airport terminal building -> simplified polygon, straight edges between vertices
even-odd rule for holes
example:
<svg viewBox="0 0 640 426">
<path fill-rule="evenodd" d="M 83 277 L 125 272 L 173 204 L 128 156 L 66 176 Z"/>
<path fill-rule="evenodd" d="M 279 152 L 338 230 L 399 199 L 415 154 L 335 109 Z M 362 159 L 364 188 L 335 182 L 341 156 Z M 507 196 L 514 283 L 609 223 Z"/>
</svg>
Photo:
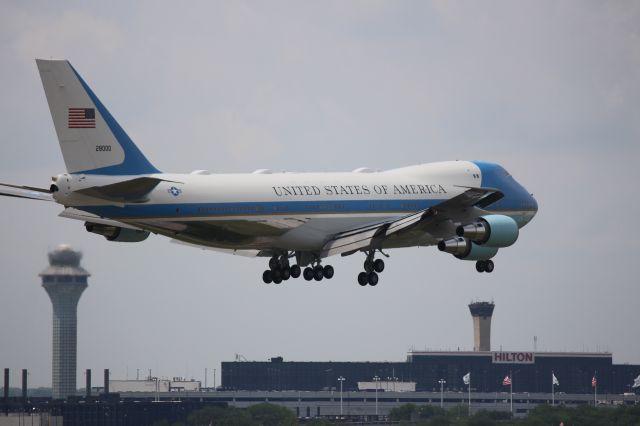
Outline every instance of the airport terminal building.
<svg viewBox="0 0 640 426">
<path fill-rule="evenodd" d="M 513 392 L 552 393 L 552 374 L 559 382 L 554 391 L 574 394 L 593 393 L 592 381 L 595 375 L 598 394 L 616 394 L 631 393 L 634 379 L 640 375 L 640 365 L 614 365 L 611 352 L 523 352 L 491 351 L 491 325 L 495 304 L 487 301 L 476 301 L 468 305 L 473 322 L 474 340 L 474 351 L 410 351 L 405 362 L 286 362 L 280 357 L 271 358 L 271 362 L 222 362 L 222 387 L 229 390 L 276 391 L 292 390 L 311 391 L 331 390 L 338 388 L 338 377 L 345 378 L 342 382 L 343 389 L 350 391 L 358 390 L 358 383 L 376 381 L 377 390 L 392 391 L 407 387 L 398 383 L 409 385 L 417 391 L 429 392 L 440 391 L 440 380 L 444 380 L 443 389 L 449 392 L 468 391 L 461 378 L 470 372 L 472 391 L 488 393 L 510 391 L 502 383 L 506 375 L 512 378 Z"/>
<path fill-rule="evenodd" d="M 409 352 L 406 362 L 286 362 L 279 356 L 267 362 L 234 361 L 222 363 L 222 387 L 229 390 L 248 390 L 277 391 L 293 390 L 310 391 L 330 390 L 339 387 L 338 377 L 344 377 L 343 386 L 345 390 L 354 391 L 358 389 L 358 382 L 371 382 L 374 377 L 380 378 L 379 390 L 394 391 L 394 382 L 415 382 L 415 391 L 440 391 L 439 379 L 445 379 L 444 389 L 448 391 L 467 391 L 461 377 L 471 372 L 471 387 L 474 392 L 504 392 L 510 390 L 502 384 L 505 375 L 512 377 L 514 392 L 551 393 L 552 373 L 557 377 L 560 385 L 555 387 L 555 392 L 576 393 L 593 393 L 592 380 L 595 374 L 598 394 L 619 394 L 630 392 L 635 377 L 640 376 L 640 365 L 612 364 L 612 353 L 564 352 L 514 352 L 496 351 L 450 352 L 439 351 L 435 352 Z"/>
</svg>

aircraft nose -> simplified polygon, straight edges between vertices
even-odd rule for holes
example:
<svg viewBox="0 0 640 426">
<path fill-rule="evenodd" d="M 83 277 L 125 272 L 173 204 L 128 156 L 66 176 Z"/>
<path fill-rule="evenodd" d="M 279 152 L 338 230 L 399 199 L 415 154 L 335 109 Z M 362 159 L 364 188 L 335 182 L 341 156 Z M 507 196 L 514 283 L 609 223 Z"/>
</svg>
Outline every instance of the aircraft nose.
<svg viewBox="0 0 640 426">
<path fill-rule="evenodd" d="M 529 194 L 528 199 L 529 197 L 528 210 L 530 210 L 535 215 L 537 212 L 538 214 L 538 203 L 533 195 L 534 194 Z"/>
<path fill-rule="evenodd" d="M 538 205 L 537 201 L 534 197 L 533 194 L 528 193 L 528 197 L 527 207 L 524 215 L 526 218 L 525 222 L 528 223 L 534 218 L 538 211 Z"/>
<path fill-rule="evenodd" d="M 538 209 L 538 205 L 537 201 L 534 197 L 533 194 L 528 195 L 530 196 L 531 210 L 532 210 L 534 215 L 537 213 Z"/>
</svg>

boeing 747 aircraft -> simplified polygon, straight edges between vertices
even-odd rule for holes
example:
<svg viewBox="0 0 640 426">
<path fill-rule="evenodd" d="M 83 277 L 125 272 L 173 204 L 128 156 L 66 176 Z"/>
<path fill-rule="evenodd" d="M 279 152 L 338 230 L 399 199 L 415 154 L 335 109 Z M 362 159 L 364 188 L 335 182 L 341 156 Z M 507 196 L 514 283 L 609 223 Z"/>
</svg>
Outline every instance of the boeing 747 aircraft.
<svg viewBox="0 0 640 426">
<path fill-rule="evenodd" d="M 433 246 L 462 260 L 475 261 L 477 272 L 493 272 L 493 258 L 499 250 L 515 244 L 521 228 L 531 221 L 537 211 L 537 201 L 500 165 L 478 161 L 453 161 L 423 164 L 382 171 L 363 168 L 341 173 L 281 173 L 263 169 L 247 174 L 218 174 L 200 170 L 187 174 L 162 173 L 150 162 L 124 131 L 71 64 L 65 60 L 36 60 L 67 171 L 52 178 L 49 189 L 0 183 L 0 195 L 56 202 L 64 208 L 59 216 L 83 221 L 87 231 L 104 236 L 108 241 L 141 242 L 152 233 L 166 236 L 174 241 L 227 253 L 269 259 L 262 277 L 264 283 L 278 283 L 302 275 L 307 281 L 333 278 L 334 270 L 325 260 L 334 255 L 364 254 L 363 270 L 357 277 L 359 285 L 375 286 L 386 265 L 380 255 L 388 257 L 386 250 L 417 246 Z"/>
</svg>

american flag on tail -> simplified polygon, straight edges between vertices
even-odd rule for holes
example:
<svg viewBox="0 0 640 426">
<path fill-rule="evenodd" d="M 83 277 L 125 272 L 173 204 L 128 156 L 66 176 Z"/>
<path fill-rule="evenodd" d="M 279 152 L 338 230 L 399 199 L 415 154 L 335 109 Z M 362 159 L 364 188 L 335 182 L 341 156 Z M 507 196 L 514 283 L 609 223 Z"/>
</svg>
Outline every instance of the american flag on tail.
<svg viewBox="0 0 640 426">
<path fill-rule="evenodd" d="M 95 128 L 95 108 L 75 108 L 70 107 L 68 110 L 68 128 L 76 128 L 80 129 L 85 128 Z"/>
</svg>

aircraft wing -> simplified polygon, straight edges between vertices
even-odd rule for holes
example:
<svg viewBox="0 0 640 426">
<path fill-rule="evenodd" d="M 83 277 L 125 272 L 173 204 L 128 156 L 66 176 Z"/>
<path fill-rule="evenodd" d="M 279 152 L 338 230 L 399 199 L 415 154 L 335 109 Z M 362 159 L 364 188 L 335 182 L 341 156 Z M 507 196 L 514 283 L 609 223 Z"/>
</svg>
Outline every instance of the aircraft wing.
<svg viewBox="0 0 640 426">
<path fill-rule="evenodd" d="M 351 253 L 358 250 L 380 248 L 384 240 L 392 235 L 404 230 L 409 230 L 429 220 L 439 214 L 464 210 L 473 207 L 484 207 L 500 199 L 503 195 L 499 190 L 492 188 L 465 187 L 467 190 L 461 194 L 437 205 L 397 219 L 375 224 L 362 228 L 350 230 L 334 235 L 324 246 L 321 253 L 322 258 L 337 254 Z"/>
<path fill-rule="evenodd" d="M 256 257 L 261 255 L 262 251 L 260 250 L 254 250 L 246 249 L 248 250 L 234 249 L 229 249 L 205 246 L 198 244 L 173 239 L 169 241 L 175 244 L 187 246 L 204 250 L 214 251 L 229 254 L 246 257 Z"/>
<path fill-rule="evenodd" d="M 142 230 L 142 229 L 123 222 L 105 218 L 83 211 L 73 208 L 67 208 L 59 214 L 60 217 L 74 219 L 92 223 L 105 225 L 138 230 Z"/>
<path fill-rule="evenodd" d="M 434 207 L 436 209 L 442 212 L 452 210 L 458 210 L 473 207 L 478 207 L 483 208 L 499 200 L 504 197 L 504 194 L 496 188 L 491 188 L 458 186 L 458 187 L 467 189 L 465 192 L 442 203 Z"/>
<path fill-rule="evenodd" d="M 0 195 L 5 196 L 21 198 L 38 200 L 43 201 L 54 201 L 52 195 L 48 189 L 39 188 L 27 186 L 23 186 L 1 183 L 0 184 Z"/>
</svg>

